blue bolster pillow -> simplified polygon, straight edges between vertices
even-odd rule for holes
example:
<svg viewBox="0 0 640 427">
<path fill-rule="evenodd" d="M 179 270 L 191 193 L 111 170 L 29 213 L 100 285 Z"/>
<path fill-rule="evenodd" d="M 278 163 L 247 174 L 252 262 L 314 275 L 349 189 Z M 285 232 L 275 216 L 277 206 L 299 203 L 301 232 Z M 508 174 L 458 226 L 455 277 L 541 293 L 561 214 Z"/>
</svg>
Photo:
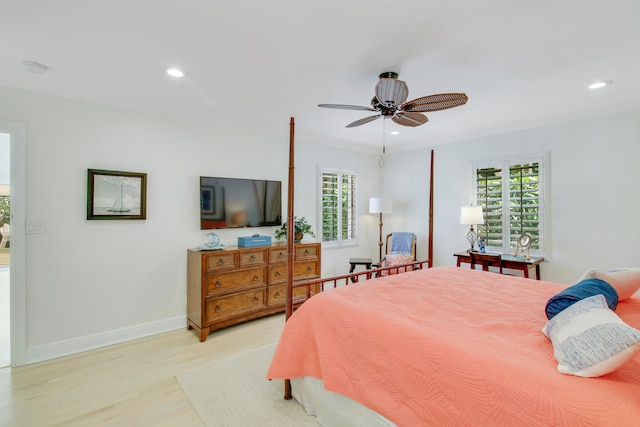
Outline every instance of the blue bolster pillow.
<svg viewBox="0 0 640 427">
<path fill-rule="evenodd" d="M 618 295 L 616 290 L 605 281 L 597 279 L 585 279 L 557 294 L 548 300 L 546 306 L 546 315 L 549 320 L 566 308 L 579 301 L 595 295 L 602 294 L 605 298 L 610 309 L 614 311 L 617 307 L 618 303 Z"/>
</svg>

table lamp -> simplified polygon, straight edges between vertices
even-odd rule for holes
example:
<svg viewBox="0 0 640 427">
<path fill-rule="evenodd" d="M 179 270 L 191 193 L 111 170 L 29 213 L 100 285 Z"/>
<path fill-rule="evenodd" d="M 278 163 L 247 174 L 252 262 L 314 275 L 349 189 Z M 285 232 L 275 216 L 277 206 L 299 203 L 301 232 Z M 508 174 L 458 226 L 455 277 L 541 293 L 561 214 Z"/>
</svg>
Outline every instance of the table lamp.
<svg viewBox="0 0 640 427">
<path fill-rule="evenodd" d="M 462 207 L 461 210 L 460 220 L 460 224 L 465 225 L 469 225 L 470 229 L 467 234 L 467 239 L 470 244 L 470 249 L 466 251 L 470 252 L 474 250 L 474 246 L 477 239 L 477 235 L 474 229 L 474 225 L 480 224 L 484 224 L 483 212 L 481 206 L 470 206 L 466 207 Z"/>
</svg>

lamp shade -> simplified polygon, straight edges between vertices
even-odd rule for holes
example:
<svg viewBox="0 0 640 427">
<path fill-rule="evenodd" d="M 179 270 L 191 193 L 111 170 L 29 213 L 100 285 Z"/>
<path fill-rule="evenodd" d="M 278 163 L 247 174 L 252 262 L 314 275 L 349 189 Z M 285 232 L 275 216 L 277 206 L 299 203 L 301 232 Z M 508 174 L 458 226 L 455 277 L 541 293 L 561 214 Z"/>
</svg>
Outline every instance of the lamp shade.
<svg viewBox="0 0 640 427">
<path fill-rule="evenodd" d="M 369 213 L 392 213 L 392 203 L 391 199 L 387 198 L 369 198 Z"/>
<path fill-rule="evenodd" d="M 484 220 L 483 216 L 482 207 L 480 206 L 466 206 L 461 208 L 460 223 L 466 225 L 471 225 L 484 224 Z"/>
</svg>

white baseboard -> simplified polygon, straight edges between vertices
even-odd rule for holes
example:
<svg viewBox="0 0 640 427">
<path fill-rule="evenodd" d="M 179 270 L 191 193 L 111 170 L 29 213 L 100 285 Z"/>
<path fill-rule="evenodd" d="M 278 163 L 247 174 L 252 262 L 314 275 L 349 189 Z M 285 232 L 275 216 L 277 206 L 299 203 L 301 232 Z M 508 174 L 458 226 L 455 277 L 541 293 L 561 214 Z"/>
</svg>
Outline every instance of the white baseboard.
<svg viewBox="0 0 640 427">
<path fill-rule="evenodd" d="M 89 336 L 86 336 L 64 341 L 26 348 L 26 364 L 30 364 L 78 353 L 153 335 L 182 328 L 186 328 L 186 315 L 142 324 Z"/>
</svg>

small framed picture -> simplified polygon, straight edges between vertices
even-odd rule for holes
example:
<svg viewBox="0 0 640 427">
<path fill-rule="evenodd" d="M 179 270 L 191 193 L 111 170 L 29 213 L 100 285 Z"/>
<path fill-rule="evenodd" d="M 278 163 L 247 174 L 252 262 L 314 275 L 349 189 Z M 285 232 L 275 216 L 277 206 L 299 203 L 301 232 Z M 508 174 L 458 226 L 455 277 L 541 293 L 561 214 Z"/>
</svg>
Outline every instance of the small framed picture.
<svg viewBox="0 0 640 427">
<path fill-rule="evenodd" d="M 142 173 L 88 169 L 87 196 L 87 220 L 113 220 L 136 219 L 146 219 L 146 187 L 147 173 Z"/>
</svg>

